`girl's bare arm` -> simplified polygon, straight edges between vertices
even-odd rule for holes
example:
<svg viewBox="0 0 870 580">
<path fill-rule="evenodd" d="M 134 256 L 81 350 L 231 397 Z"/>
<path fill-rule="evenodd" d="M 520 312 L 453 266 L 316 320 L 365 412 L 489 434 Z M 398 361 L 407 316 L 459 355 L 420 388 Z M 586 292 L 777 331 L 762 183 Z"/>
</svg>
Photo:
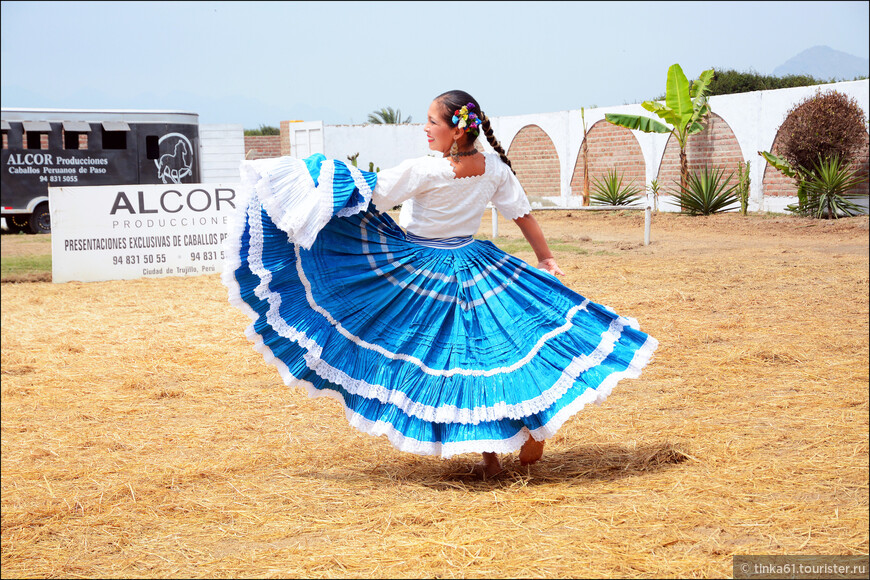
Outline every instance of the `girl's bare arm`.
<svg viewBox="0 0 870 580">
<path fill-rule="evenodd" d="M 538 268 L 548 272 L 554 275 L 564 275 L 564 273 L 557 264 L 550 250 L 540 226 L 531 214 L 527 214 L 514 220 L 533 249 L 538 260 Z"/>
</svg>

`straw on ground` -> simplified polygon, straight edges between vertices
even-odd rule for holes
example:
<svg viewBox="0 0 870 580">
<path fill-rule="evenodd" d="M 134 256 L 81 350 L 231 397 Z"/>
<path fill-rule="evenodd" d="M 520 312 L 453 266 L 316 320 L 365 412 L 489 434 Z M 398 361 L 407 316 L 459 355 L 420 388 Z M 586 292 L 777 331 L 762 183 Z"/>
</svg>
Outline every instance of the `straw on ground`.
<svg viewBox="0 0 870 580">
<path fill-rule="evenodd" d="M 228 304 L 218 276 L 68 284 L 3 284 L 2 295 L 2 577 L 579 577 L 729 577 L 733 554 L 867 554 L 868 545 L 868 218 L 821 222 L 789 217 L 656 215 L 652 246 L 642 247 L 642 214 L 547 212 L 538 218 L 552 240 L 568 286 L 637 319 L 662 345 L 642 378 L 621 384 L 603 405 L 582 410 L 548 444 L 543 461 L 527 469 L 505 456 L 506 476 L 481 483 L 468 477 L 474 455 L 444 460 L 398 453 L 385 440 L 362 435 L 347 425 L 338 403 L 286 388 L 241 334 L 248 321 Z M 501 241 L 512 245 L 521 235 L 509 222 L 500 223 Z M 529 248 L 518 245 L 519 257 L 533 260 Z"/>
</svg>

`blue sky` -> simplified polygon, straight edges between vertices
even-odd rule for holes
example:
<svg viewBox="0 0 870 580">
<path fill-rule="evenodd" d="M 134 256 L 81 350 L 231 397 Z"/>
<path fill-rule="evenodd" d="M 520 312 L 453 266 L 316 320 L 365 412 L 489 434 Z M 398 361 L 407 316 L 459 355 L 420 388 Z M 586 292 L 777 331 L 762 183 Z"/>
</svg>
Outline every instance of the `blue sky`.
<svg viewBox="0 0 870 580">
<path fill-rule="evenodd" d="M 199 112 L 201 123 L 238 123 L 249 129 L 290 119 L 322 120 L 329 124 L 362 123 L 371 111 L 390 105 L 421 122 L 434 95 L 458 87 L 473 93 L 489 116 L 514 115 L 636 103 L 663 94 L 667 68 L 678 62 L 690 78 L 711 67 L 771 74 L 773 69 L 807 48 L 820 45 L 868 59 L 868 2 L 5 2 L 1 6 L 2 107 L 111 108 L 150 108 Z"/>
</svg>

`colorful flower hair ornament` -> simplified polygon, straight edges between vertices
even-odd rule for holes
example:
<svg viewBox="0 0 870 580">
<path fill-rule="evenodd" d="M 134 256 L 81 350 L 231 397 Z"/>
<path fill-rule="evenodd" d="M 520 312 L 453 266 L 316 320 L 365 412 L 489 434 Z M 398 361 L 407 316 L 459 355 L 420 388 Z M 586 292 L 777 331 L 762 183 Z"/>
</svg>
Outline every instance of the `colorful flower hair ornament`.
<svg viewBox="0 0 870 580">
<path fill-rule="evenodd" d="M 460 109 L 456 110 L 452 118 L 452 123 L 459 128 L 464 129 L 466 133 L 471 133 L 476 137 L 479 133 L 481 121 L 477 114 L 469 111 L 475 108 L 474 103 L 469 103 Z"/>
</svg>

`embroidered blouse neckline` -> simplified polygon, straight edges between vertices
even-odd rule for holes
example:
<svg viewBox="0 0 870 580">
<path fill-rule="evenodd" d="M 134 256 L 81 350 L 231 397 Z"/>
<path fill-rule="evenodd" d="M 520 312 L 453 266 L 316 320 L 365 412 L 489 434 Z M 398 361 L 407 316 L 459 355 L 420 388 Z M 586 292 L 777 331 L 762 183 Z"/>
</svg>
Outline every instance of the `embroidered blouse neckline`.
<svg viewBox="0 0 870 580">
<path fill-rule="evenodd" d="M 477 175 L 473 175 L 462 177 L 456 176 L 455 168 L 446 157 L 443 158 L 447 165 L 449 170 L 452 175 L 452 179 L 457 181 L 468 180 L 482 177 L 486 175 L 489 168 L 489 162 L 488 157 L 485 152 L 481 152 L 484 158 L 484 169 L 483 173 Z"/>
</svg>

